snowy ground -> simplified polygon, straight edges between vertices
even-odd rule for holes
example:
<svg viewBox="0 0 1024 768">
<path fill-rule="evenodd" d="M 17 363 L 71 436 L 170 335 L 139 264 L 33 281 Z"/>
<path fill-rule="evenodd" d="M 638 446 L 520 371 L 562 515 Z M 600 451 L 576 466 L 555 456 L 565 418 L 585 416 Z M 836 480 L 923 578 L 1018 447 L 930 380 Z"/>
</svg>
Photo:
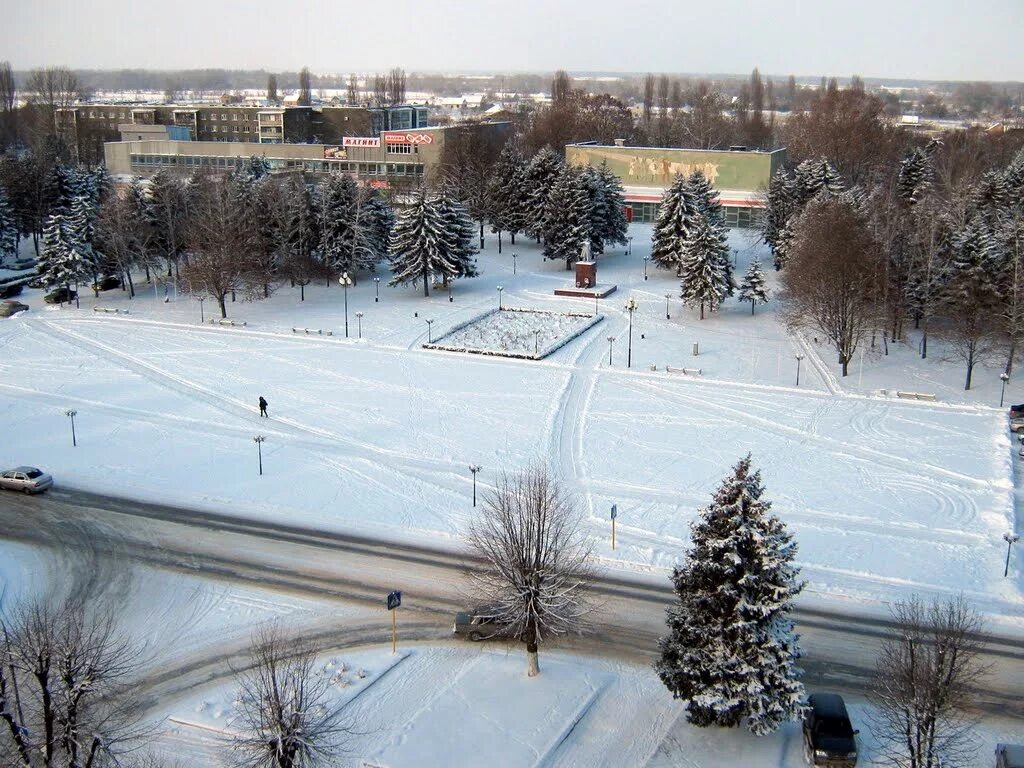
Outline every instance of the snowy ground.
<svg viewBox="0 0 1024 768">
<path fill-rule="evenodd" d="M 672 277 L 654 269 L 642 279 L 650 227 L 634 225 L 631 257 L 617 249 L 598 261 L 599 280 L 618 283 L 619 291 L 599 304 L 601 322 L 539 362 L 423 349 L 430 317 L 434 339 L 498 306 L 498 284 L 506 307 L 593 314 L 595 301 L 552 296 L 572 278 L 558 263 L 544 263 L 532 242 L 480 256 L 481 277 L 456 283 L 451 304 L 445 292 L 425 299 L 420 288 L 376 288 L 367 275 L 349 293 L 349 340 L 338 285 L 307 286 L 305 303 L 287 285 L 266 301 L 228 303 L 229 315 L 248 324 L 242 329 L 199 324 L 215 308 L 175 293 L 172 283 L 145 284 L 134 301 L 118 291 L 82 295 L 81 309 L 44 307 L 39 291 L 24 292 L 32 311 L 0 323 L 0 434 L 0 464 L 37 464 L 66 485 L 307 525 L 456 546 L 472 511 L 470 463 L 484 465 L 478 480 L 486 487 L 499 470 L 543 460 L 581 495 L 598 553 L 607 563 L 658 580 L 686 548 L 689 523 L 737 457 L 751 450 L 777 512 L 796 534 L 810 598 L 845 598 L 866 608 L 913 591 L 946 593 L 963 589 L 982 609 L 1004 621 L 1024 623 L 1024 570 L 1012 562 L 1009 579 L 1003 579 L 1004 532 L 1016 528 L 1016 457 L 999 403 L 998 370 L 980 369 L 975 390 L 963 393 L 961 366 L 943 361 L 937 344 L 926 362 L 916 358 L 916 338 L 890 347 L 888 357 L 868 352 L 844 381 L 824 343 L 790 337 L 777 319 L 773 302 L 756 312 L 734 301 L 705 321 L 679 306 Z M 912 402 L 871 395 L 880 389 L 934 392 L 938 403 Z M 739 274 L 761 249 L 733 232 Z M 607 512 L 612 502 L 619 504 L 618 549 L 610 550 Z M 623 304 L 631 294 L 639 303 L 630 335 Z M 1007 388 L 1007 402 L 1024 401 L 1024 388 L 1014 378 Z M 264 477 L 257 477 L 256 433 L 263 434 Z M 77 449 L 71 446 L 67 409 L 76 408 Z M 257 418 L 257 396 L 268 398 L 270 419 Z M 332 337 L 294 334 L 295 327 L 333 331 Z M 92 307 L 131 308 L 128 316 L 96 313 Z M 675 373 L 681 367 L 702 369 L 699 377 Z M 805 354 L 796 388 L 796 354 Z M 616 337 L 610 366 L 606 336 Z"/>
<path fill-rule="evenodd" d="M 392 656 L 389 649 L 346 650 L 325 655 L 322 667 L 328 675 L 345 666 L 340 676 L 346 683 L 332 692 L 356 727 L 338 766 L 394 768 L 421 766 L 477 766 L 483 763 L 505 766 L 630 766 L 706 768 L 729 765 L 756 768 L 801 768 L 805 765 L 799 724 L 791 723 L 773 735 L 758 738 L 741 729 L 698 729 L 687 724 L 681 703 L 673 700 L 651 669 L 560 653 L 541 654 L 542 674 L 534 679 L 527 678 L 522 650 L 487 645 L 452 644 L 446 645 L 413 645 Z M 227 740 L 232 733 L 233 685 L 229 684 L 199 690 L 168 706 L 167 732 L 158 743 L 180 757 L 205 765 L 226 764 Z M 977 728 L 978 752 L 970 766 L 990 766 L 995 743 L 1024 741 L 1024 730 L 1018 722 L 993 717 Z M 859 730 L 860 766 L 884 765 L 871 732 L 868 706 L 863 700 L 849 700 L 851 719 Z"/>
</svg>

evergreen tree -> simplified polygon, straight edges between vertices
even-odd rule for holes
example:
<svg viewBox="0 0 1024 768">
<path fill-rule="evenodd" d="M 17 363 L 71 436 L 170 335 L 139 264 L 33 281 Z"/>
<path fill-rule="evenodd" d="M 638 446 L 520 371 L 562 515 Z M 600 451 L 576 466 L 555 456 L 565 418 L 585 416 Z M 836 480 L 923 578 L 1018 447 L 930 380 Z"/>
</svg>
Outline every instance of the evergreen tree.
<svg viewBox="0 0 1024 768">
<path fill-rule="evenodd" d="M 0 188 L 0 259 L 16 256 L 20 234 L 15 215 L 4 190 Z"/>
<path fill-rule="evenodd" d="M 626 217 L 624 191 L 621 181 L 617 175 L 608 168 L 606 163 L 602 163 L 597 170 L 603 185 L 606 209 L 602 238 L 606 247 L 612 245 L 625 245 L 627 241 L 628 222 Z"/>
<path fill-rule="evenodd" d="M 458 254 L 452 252 L 451 235 L 448 229 L 451 223 L 446 214 L 444 205 L 421 189 L 409 205 L 400 214 L 392 232 L 391 243 L 391 267 L 394 275 L 390 285 L 408 284 L 422 279 L 424 296 L 429 296 L 429 286 L 432 279 L 440 277 L 446 281 L 459 275 L 464 266 L 458 259 Z"/>
<path fill-rule="evenodd" d="M 353 272 L 359 269 L 373 269 L 379 258 L 379 222 L 373 222 L 373 209 L 367 209 L 362 205 L 363 197 L 354 179 L 347 174 L 331 174 L 320 186 L 318 192 L 318 207 L 320 219 L 320 232 L 319 239 L 322 257 L 326 265 L 336 272 Z"/>
<path fill-rule="evenodd" d="M 372 262 L 371 269 L 375 269 L 375 265 L 388 257 L 389 244 L 391 231 L 395 223 L 395 216 L 392 207 L 381 197 L 376 189 L 364 188 L 361 192 L 361 218 L 365 227 L 364 238 L 367 255 Z"/>
<path fill-rule="evenodd" d="M 790 236 L 785 226 L 798 208 L 795 178 L 785 169 L 780 169 L 770 178 L 761 230 L 763 240 L 772 252 L 776 270 L 781 269 L 785 259 L 781 254 L 785 247 L 783 242 Z"/>
<path fill-rule="evenodd" d="M 43 235 L 43 247 L 38 267 L 40 276 L 47 285 L 57 285 L 69 288 L 87 280 L 93 270 L 93 262 L 91 250 L 82 240 L 85 223 L 84 205 L 79 197 L 75 199 L 79 202 L 72 202 L 69 211 L 59 211 L 49 216 Z"/>
<path fill-rule="evenodd" d="M 501 232 L 508 232 L 514 245 L 516 234 L 525 230 L 527 225 L 527 208 L 528 202 L 526 182 L 527 178 L 527 165 L 515 141 L 509 141 L 505 145 L 493 169 L 488 188 L 489 205 L 493 232 L 498 234 L 499 254 L 501 250 Z"/>
<path fill-rule="evenodd" d="M 687 179 L 687 184 L 695 199 L 697 209 L 709 222 L 713 227 L 724 234 L 726 230 L 721 204 L 719 200 L 719 193 L 714 188 L 703 173 L 699 170 L 692 173 Z"/>
<path fill-rule="evenodd" d="M 561 155 L 548 147 L 544 147 L 534 155 L 526 169 L 525 185 L 525 231 L 540 242 L 545 224 L 545 216 L 548 210 L 548 200 L 555 184 L 561 175 L 565 164 Z"/>
<path fill-rule="evenodd" d="M 458 266 L 454 277 L 474 277 L 478 275 L 475 256 L 478 251 L 475 242 L 475 226 L 467 210 L 450 187 L 444 186 L 438 193 L 435 203 L 444 222 L 445 248 L 450 255 L 449 260 Z M 442 273 L 442 279 L 446 285 L 450 276 Z"/>
<path fill-rule="evenodd" d="M 651 258 L 658 267 L 675 270 L 677 275 L 681 277 L 684 254 L 684 244 L 700 215 L 698 204 L 684 176 L 678 174 L 672 184 L 663 195 L 659 208 L 657 219 L 652 234 L 652 245 Z"/>
<path fill-rule="evenodd" d="M 781 521 L 770 513 L 771 503 L 761 498 L 764 490 L 759 471 L 751 473 L 751 456 L 741 459 L 715 493 L 713 503 L 701 511 L 691 530 L 692 545 L 683 564 L 675 568 L 671 579 L 679 602 L 667 609 L 668 634 L 660 640 L 661 657 L 655 666 L 660 678 L 676 699 L 687 699 L 688 720 L 696 725 L 735 727 L 746 717 L 748 728 L 757 735 L 773 732 L 783 723 L 801 716 L 803 691 L 795 661 L 800 656 L 791 620 L 792 600 L 802 590 L 794 560 L 797 547 Z"/>
<path fill-rule="evenodd" d="M 576 169 L 566 166 L 551 191 L 544 220 L 543 236 L 544 240 L 544 258 L 554 260 L 564 260 L 568 271 L 574 262 L 580 259 L 584 246 L 591 240 L 590 231 L 591 222 L 590 197 L 581 174 Z"/>
<path fill-rule="evenodd" d="M 813 198 L 823 195 L 828 196 L 834 196 L 845 190 L 847 185 L 841 175 L 832 165 L 829 161 L 823 158 L 818 158 L 800 163 L 795 170 L 794 177 L 795 181 L 797 202 L 800 208 Z"/>
<path fill-rule="evenodd" d="M 739 288 L 739 297 L 741 301 L 751 301 L 751 314 L 754 314 L 756 303 L 768 303 L 768 292 L 763 272 L 760 264 L 760 260 L 755 258 L 750 264 L 743 278 Z"/>
<path fill-rule="evenodd" d="M 275 236 L 274 248 L 283 274 L 294 284 L 300 286 L 300 301 L 304 301 L 304 288 L 314 280 L 326 276 L 326 269 L 320 258 L 318 246 L 319 227 L 314 197 L 309 186 L 297 177 L 286 184 L 283 191 L 283 198 L 277 210 L 277 224 L 274 228 Z"/>
<path fill-rule="evenodd" d="M 733 288 L 730 275 L 723 267 L 723 262 L 728 260 L 728 250 L 721 235 L 703 216 L 697 217 L 683 244 L 683 258 L 681 266 L 681 290 L 680 297 L 687 306 L 700 306 L 700 318 L 704 319 L 705 305 L 713 312 L 721 303 L 724 298 L 732 294 Z"/>
</svg>

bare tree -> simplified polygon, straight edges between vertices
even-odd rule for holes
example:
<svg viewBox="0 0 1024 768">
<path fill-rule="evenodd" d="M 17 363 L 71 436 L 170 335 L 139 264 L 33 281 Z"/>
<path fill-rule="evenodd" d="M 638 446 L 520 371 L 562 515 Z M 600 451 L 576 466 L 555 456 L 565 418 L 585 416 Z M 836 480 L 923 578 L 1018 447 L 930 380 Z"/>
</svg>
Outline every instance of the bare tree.
<svg viewBox="0 0 1024 768">
<path fill-rule="evenodd" d="M 836 348 L 843 376 L 848 375 L 848 366 L 859 343 L 876 322 L 875 286 L 879 248 L 870 232 L 866 219 L 853 205 L 838 199 L 812 200 L 793 224 L 794 240 L 786 266 L 782 273 L 786 320 L 792 328 L 817 328 Z"/>
<path fill-rule="evenodd" d="M 376 106 L 382 106 L 387 103 L 388 95 L 388 82 L 387 77 L 381 74 L 374 75 L 373 86 L 373 101 Z"/>
<path fill-rule="evenodd" d="M 678 115 L 678 127 L 680 144 L 699 149 L 714 149 L 727 144 L 731 139 L 734 132 L 733 126 L 723 113 L 725 106 L 725 100 L 721 93 L 708 81 L 700 80 L 688 95 L 690 110 Z"/>
<path fill-rule="evenodd" d="M 571 98 L 573 87 L 572 80 L 569 75 L 565 70 L 557 70 L 554 75 L 551 84 L 551 94 L 552 102 L 556 104 L 562 104 L 566 102 Z"/>
<path fill-rule="evenodd" d="M 266 94 L 267 102 L 272 104 L 278 102 L 278 86 L 276 73 L 269 73 L 267 80 L 267 89 Z"/>
<path fill-rule="evenodd" d="M 308 67 L 303 67 L 299 74 L 299 93 L 297 101 L 297 106 L 310 106 L 312 102 L 311 77 Z"/>
<path fill-rule="evenodd" d="M 400 104 L 405 101 L 406 89 L 406 74 L 402 68 L 392 68 L 388 74 L 386 79 L 387 87 L 387 99 L 390 104 Z"/>
<path fill-rule="evenodd" d="M 0 750 L 10 765 L 25 768 L 64 766 L 68 768 L 90 768 L 118 764 L 119 756 L 138 748 L 148 735 L 148 729 L 140 723 L 131 680 L 140 659 L 139 649 L 117 628 L 117 603 L 90 587 L 76 594 L 61 596 L 50 594 L 0 611 Z"/>
<path fill-rule="evenodd" d="M 915 595 L 909 601 L 896 603 L 892 610 L 898 634 L 884 641 L 877 664 L 871 699 L 876 707 L 872 716 L 873 731 L 885 756 L 898 768 L 938 768 L 942 766 L 968 764 L 976 748 L 975 721 L 968 714 L 973 702 L 972 691 L 988 671 L 980 662 L 982 620 L 961 595 L 926 604 Z"/>
<path fill-rule="evenodd" d="M 476 587 L 487 601 L 497 625 L 506 627 L 509 634 L 526 644 L 529 676 L 539 675 L 538 649 L 541 641 L 581 631 L 583 619 L 589 611 L 587 591 L 591 575 L 591 549 L 581 529 L 582 516 L 575 503 L 541 465 L 535 465 L 517 474 L 502 473 L 494 490 L 486 495 L 481 513 L 470 524 L 469 539 L 471 546 L 485 561 L 484 567 L 471 575 Z"/>
<path fill-rule="evenodd" d="M 330 674 L 317 665 L 317 658 L 320 652 L 316 647 L 285 637 L 279 628 L 272 626 L 259 630 L 253 637 L 250 668 L 237 674 L 239 688 L 236 696 L 238 716 L 233 725 L 240 734 L 234 738 L 233 745 L 240 758 L 239 765 L 248 768 L 311 768 L 329 764 L 343 752 L 345 736 L 352 731 L 342 715 L 342 708 L 332 697 L 332 680 Z"/>
<path fill-rule="evenodd" d="M 9 61 L 2 61 L 0 65 L 0 150 L 17 142 L 18 134 L 17 125 L 16 98 L 17 91 L 15 79 Z"/>
<path fill-rule="evenodd" d="M 643 94 L 643 109 L 642 113 L 644 126 L 648 128 L 650 124 L 655 94 L 655 78 L 653 74 L 647 74 L 644 81 Z"/>
<path fill-rule="evenodd" d="M 347 86 L 347 102 L 349 106 L 357 106 L 360 101 L 360 90 L 357 76 L 354 73 L 349 75 Z"/>
<path fill-rule="evenodd" d="M 189 217 L 188 241 L 190 248 L 190 258 L 181 272 L 186 289 L 194 295 L 207 295 L 216 299 L 223 319 L 227 317 L 225 297 L 229 294 L 245 288 L 247 276 L 252 275 L 253 229 L 244 219 L 242 209 L 232 192 L 230 185 L 211 178 L 205 178 L 194 183 L 199 186 L 194 195 L 194 215 Z"/>
<path fill-rule="evenodd" d="M 79 96 L 80 84 L 75 74 L 65 67 L 52 67 L 48 68 L 32 70 L 24 88 L 30 103 L 39 113 L 35 129 L 41 135 L 48 135 L 56 132 L 55 117 L 56 110 L 72 105 Z"/>
</svg>

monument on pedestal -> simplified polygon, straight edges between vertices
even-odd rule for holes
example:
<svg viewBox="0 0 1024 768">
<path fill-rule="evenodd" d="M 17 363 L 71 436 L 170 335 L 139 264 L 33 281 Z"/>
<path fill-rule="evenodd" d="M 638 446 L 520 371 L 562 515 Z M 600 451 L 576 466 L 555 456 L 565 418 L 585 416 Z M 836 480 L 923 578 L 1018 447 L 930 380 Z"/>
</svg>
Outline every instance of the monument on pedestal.
<svg viewBox="0 0 1024 768">
<path fill-rule="evenodd" d="M 589 240 L 584 246 L 581 253 L 581 259 L 575 263 L 575 281 L 573 286 L 555 289 L 554 294 L 561 296 L 603 298 L 614 292 L 618 286 L 614 284 L 597 284 L 596 262 L 592 258 Z"/>
</svg>

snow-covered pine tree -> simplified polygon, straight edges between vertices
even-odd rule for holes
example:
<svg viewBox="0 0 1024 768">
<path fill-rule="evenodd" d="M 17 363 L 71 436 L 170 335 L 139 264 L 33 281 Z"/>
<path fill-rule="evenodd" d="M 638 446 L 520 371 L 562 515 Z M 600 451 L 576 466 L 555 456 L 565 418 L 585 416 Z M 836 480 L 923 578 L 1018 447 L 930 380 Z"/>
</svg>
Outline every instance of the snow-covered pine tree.
<svg viewBox="0 0 1024 768">
<path fill-rule="evenodd" d="M 391 267 L 394 275 L 389 285 L 405 284 L 423 280 L 424 296 L 429 296 L 429 284 L 434 277 L 450 279 L 458 276 L 462 266 L 450 251 L 449 233 L 445 229 L 449 222 L 445 219 L 444 212 L 435 198 L 429 197 L 423 189 L 415 195 L 411 204 L 401 212 L 392 231 L 391 244 Z"/>
<path fill-rule="evenodd" d="M 557 180 L 550 194 L 542 232 L 544 240 L 543 257 L 552 260 L 564 260 L 568 271 L 572 268 L 572 264 L 579 259 L 586 243 L 590 242 L 590 198 L 579 171 L 567 165 Z"/>
<path fill-rule="evenodd" d="M 475 256 L 478 251 L 475 242 L 476 231 L 474 223 L 464 205 L 459 201 L 450 187 L 443 186 L 436 197 L 435 203 L 444 222 L 445 247 L 449 255 L 449 260 L 457 265 L 457 271 L 454 277 L 474 277 L 478 275 Z M 446 285 L 450 276 L 442 273 L 442 278 Z"/>
<path fill-rule="evenodd" d="M 606 206 L 605 229 L 602 235 L 605 247 L 616 245 L 625 245 L 627 241 L 628 222 L 626 216 L 624 191 L 621 181 L 617 175 L 609 169 L 606 162 L 596 168 L 603 184 Z"/>
<path fill-rule="evenodd" d="M 840 173 L 824 157 L 805 161 L 799 164 L 795 170 L 796 194 L 798 203 L 801 208 L 811 199 L 821 195 L 834 196 L 846 189 L 847 185 Z"/>
<path fill-rule="evenodd" d="M 908 205 L 915 205 L 930 185 L 932 177 L 932 167 L 929 154 L 923 147 L 915 147 L 907 152 L 900 164 L 897 177 L 897 195 Z"/>
<path fill-rule="evenodd" d="M 603 180 L 594 168 L 589 165 L 579 169 L 579 182 L 586 192 L 588 198 L 589 216 L 588 228 L 590 233 L 591 253 L 596 257 L 604 252 L 604 234 L 607 228 L 608 207 Z"/>
<path fill-rule="evenodd" d="M 751 472 L 750 454 L 740 460 L 718 488 L 711 503 L 691 526 L 691 547 L 683 564 L 675 568 L 671 579 L 679 602 L 667 610 L 668 634 L 660 640 L 661 657 L 655 666 L 660 678 L 676 699 L 686 699 L 688 720 L 697 726 L 737 727 L 745 718 L 749 729 L 756 735 L 769 734 L 785 722 L 800 717 L 804 692 L 795 663 L 800 655 L 790 614 L 793 599 L 802 589 L 794 561 L 797 548 L 782 522 L 770 513 L 771 503 L 761 498 L 764 490 L 759 471 Z"/>
<path fill-rule="evenodd" d="M 347 174 L 332 173 L 319 185 L 317 204 L 320 219 L 319 240 L 322 257 L 326 265 L 336 272 L 353 272 L 359 268 L 370 268 L 375 263 L 367 252 L 366 245 L 367 230 L 359 203 L 359 189 L 354 179 Z"/>
<path fill-rule="evenodd" d="M 89 249 L 83 243 L 81 239 L 84 224 L 82 203 L 72 203 L 69 211 L 52 213 L 48 218 L 43 234 L 43 246 L 38 267 L 40 276 L 48 286 L 63 286 L 67 288 L 81 283 L 88 279 L 92 271 L 92 261 L 88 254 Z"/>
<path fill-rule="evenodd" d="M 735 282 L 733 276 L 733 264 L 729 257 L 728 240 L 728 231 L 724 219 L 718 193 L 706 178 L 702 172 L 698 170 L 688 177 L 687 183 L 694 197 L 697 209 L 722 241 L 723 247 L 720 253 L 720 263 L 719 267 L 723 276 L 723 284 L 726 290 L 725 297 L 732 296 L 735 288 Z"/>
<path fill-rule="evenodd" d="M 527 165 L 515 141 L 507 141 L 492 171 L 488 186 L 488 194 L 492 228 L 492 232 L 498 234 L 499 254 L 501 250 L 501 232 L 508 232 L 514 245 L 516 234 L 524 230 L 526 223 L 526 208 L 527 204 L 526 187 Z"/>
<path fill-rule="evenodd" d="M 684 242 L 700 216 L 697 203 L 684 176 L 677 175 L 672 184 L 663 195 L 655 225 L 652 234 L 652 245 L 651 258 L 658 267 L 675 270 L 677 276 L 681 276 Z"/>
<path fill-rule="evenodd" d="M 15 215 L 4 190 L 0 188 L 0 260 L 6 257 L 16 256 L 20 234 Z"/>
<path fill-rule="evenodd" d="M 380 195 L 376 189 L 363 188 L 361 199 L 361 219 L 365 227 L 365 247 L 368 258 L 372 260 L 371 270 L 375 269 L 375 265 L 388 257 L 388 250 L 391 231 L 395 223 L 395 217 L 393 209 Z"/>
<path fill-rule="evenodd" d="M 85 193 L 82 177 L 74 167 L 57 162 L 53 167 L 45 183 L 45 195 L 48 205 L 49 214 L 68 212 L 75 199 Z"/>
<path fill-rule="evenodd" d="M 723 262 L 728 260 L 728 250 L 722 236 L 705 217 L 698 215 L 682 245 L 681 290 L 680 297 L 687 306 L 700 306 L 700 318 L 704 319 L 705 305 L 713 312 L 726 296 L 731 295 L 733 290 L 730 275 L 723 268 Z"/>
<path fill-rule="evenodd" d="M 759 259 L 755 258 L 751 262 L 739 286 L 739 300 L 751 302 L 751 314 L 754 314 L 756 303 L 768 303 L 768 290 Z"/>
<path fill-rule="evenodd" d="M 785 259 L 780 257 L 780 248 L 784 249 L 783 241 L 789 238 L 785 227 L 798 208 L 796 185 L 795 179 L 787 169 L 781 167 L 770 179 L 761 229 L 762 239 L 772 252 L 776 270 L 781 269 Z"/>
<path fill-rule="evenodd" d="M 536 153 L 527 166 L 525 180 L 525 232 L 540 241 L 545 224 L 545 215 L 548 209 L 548 199 L 555 184 L 561 175 L 565 164 L 561 155 L 547 146 Z"/>
</svg>

